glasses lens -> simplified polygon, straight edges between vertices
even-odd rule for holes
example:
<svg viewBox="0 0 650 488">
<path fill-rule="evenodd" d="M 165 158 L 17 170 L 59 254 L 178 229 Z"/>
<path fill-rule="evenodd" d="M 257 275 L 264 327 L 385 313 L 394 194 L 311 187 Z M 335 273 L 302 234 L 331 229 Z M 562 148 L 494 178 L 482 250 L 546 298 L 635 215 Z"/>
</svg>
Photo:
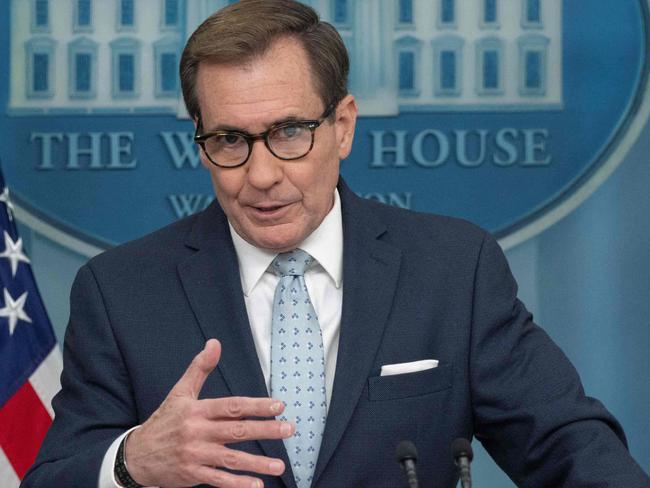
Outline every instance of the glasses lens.
<svg viewBox="0 0 650 488">
<path fill-rule="evenodd" d="M 288 123 L 274 128 L 268 135 L 268 143 L 272 150 L 278 157 L 288 159 L 294 159 L 299 158 L 307 154 L 311 147 L 313 134 L 308 125 L 301 123 Z"/>
<path fill-rule="evenodd" d="M 211 137 L 204 141 L 205 151 L 214 162 L 222 166 L 235 166 L 240 164 L 247 158 L 249 149 L 246 139 L 241 135 L 234 133 L 228 133 L 224 134 L 218 134 Z"/>
</svg>

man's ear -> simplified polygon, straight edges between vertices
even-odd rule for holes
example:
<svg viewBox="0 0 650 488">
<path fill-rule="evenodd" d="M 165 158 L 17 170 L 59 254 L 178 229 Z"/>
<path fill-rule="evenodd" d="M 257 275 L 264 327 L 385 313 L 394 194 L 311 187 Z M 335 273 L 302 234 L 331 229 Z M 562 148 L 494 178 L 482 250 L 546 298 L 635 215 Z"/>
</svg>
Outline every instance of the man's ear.
<svg viewBox="0 0 650 488">
<path fill-rule="evenodd" d="M 354 97 L 350 93 L 340 101 L 335 112 L 336 132 L 339 160 L 347 158 L 351 151 L 355 131 L 358 108 Z"/>
</svg>

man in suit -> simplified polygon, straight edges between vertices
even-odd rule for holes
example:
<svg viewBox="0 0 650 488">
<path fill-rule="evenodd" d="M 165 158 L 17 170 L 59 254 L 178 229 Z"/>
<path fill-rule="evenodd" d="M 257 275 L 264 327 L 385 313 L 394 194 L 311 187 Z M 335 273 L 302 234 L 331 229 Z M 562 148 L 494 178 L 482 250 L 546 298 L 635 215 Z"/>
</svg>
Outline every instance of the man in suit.
<svg viewBox="0 0 650 488">
<path fill-rule="evenodd" d="M 621 428 L 600 403 L 585 396 L 575 370 L 516 298 L 516 287 L 497 243 L 482 230 L 459 220 L 409 212 L 358 199 L 339 177 L 339 164 L 351 150 L 357 112 L 354 98 L 346 92 L 348 60 L 341 38 L 308 7 L 291 1 L 244 0 L 210 17 L 189 39 L 180 65 L 188 112 L 195 122 L 202 161 L 211 176 L 218 200 L 205 211 L 91 260 L 80 270 L 72 290 L 70 321 L 65 342 L 63 389 L 54 402 L 56 417 L 36 463 L 24 480 L 24 486 L 185 486 L 189 485 L 297 487 L 400 486 L 403 476 L 393 458 L 396 443 L 408 438 L 418 445 L 420 478 L 425 486 L 454 486 L 458 477 L 448 450 L 453 438 L 475 436 L 520 486 L 650 486 L 650 481 L 628 454 Z M 285 283 L 304 298 L 309 321 L 317 317 L 314 375 L 323 398 L 324 424 L 320 431 L 295 413 L 295 400 L 279 387 L 281 375 L 300 375 L 299 360 L 278 372 L 285 344 L 276 340 L 283 314 L 275 312 Z M 296 274 L 273 271 L 281 257 L 294 256 L 297 248 L 311 268 Z M 293 325 L 296 337 L 307 334 L 300 319 Z M 314 461 L 304 462 L 304 451 L 310 451 Z"/>
</svg>

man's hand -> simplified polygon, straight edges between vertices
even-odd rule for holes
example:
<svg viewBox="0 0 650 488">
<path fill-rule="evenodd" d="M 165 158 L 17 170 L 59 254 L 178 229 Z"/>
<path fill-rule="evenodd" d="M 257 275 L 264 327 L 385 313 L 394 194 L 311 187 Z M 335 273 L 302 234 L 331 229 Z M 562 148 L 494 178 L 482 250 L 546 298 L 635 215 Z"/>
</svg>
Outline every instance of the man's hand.
<svg viewBox="0 0 650 488">
<path fill-rule="evenodd" d="M 285 467 L 281 460 L 251 454 L 228 448 L 226 444 L 259 439 L 284 439 L 294 434 L 294 427 L 291 423 L 274 420 L 245 420 L 246 417 L 274 417 L 284 410 L 283 402 L 267 398 L 232 397 L 227 398 L 198 400 L 198 396 L 207 377 L 215 368 L 220 358 L 221 348 L 219 341 L 211 339 L 194 359 L 160 406 L 143 425 L 129 435 L 125 448 L 125 457 L 129 472 L 135 481 L 146 486 L 178 487 L 204 483 L 221 487 L 263 487 L 262 481 L 256 478 L 231 474 L 219 468 L 274 475 L 283 474 Z"/>
</svg>

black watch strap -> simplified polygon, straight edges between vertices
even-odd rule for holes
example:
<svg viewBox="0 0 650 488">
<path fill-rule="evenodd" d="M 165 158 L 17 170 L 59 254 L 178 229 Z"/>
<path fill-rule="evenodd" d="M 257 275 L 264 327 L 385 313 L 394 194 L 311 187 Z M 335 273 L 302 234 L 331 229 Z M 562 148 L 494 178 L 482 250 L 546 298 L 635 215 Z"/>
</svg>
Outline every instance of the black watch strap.
<svg viewBox="0 0 650 488">
<path fill-rule="evenodd" d="M 143 488 L 144 485 L 139 484 L 132 478 L 127 469 L 124 456 L 126 440 L 128 436 L 127 434 L 122 440 L 119 446 L 116 457 L 114 467 L 114 474 L 116 479 L 121 486 L 125 488 Z"/>
</svg>

